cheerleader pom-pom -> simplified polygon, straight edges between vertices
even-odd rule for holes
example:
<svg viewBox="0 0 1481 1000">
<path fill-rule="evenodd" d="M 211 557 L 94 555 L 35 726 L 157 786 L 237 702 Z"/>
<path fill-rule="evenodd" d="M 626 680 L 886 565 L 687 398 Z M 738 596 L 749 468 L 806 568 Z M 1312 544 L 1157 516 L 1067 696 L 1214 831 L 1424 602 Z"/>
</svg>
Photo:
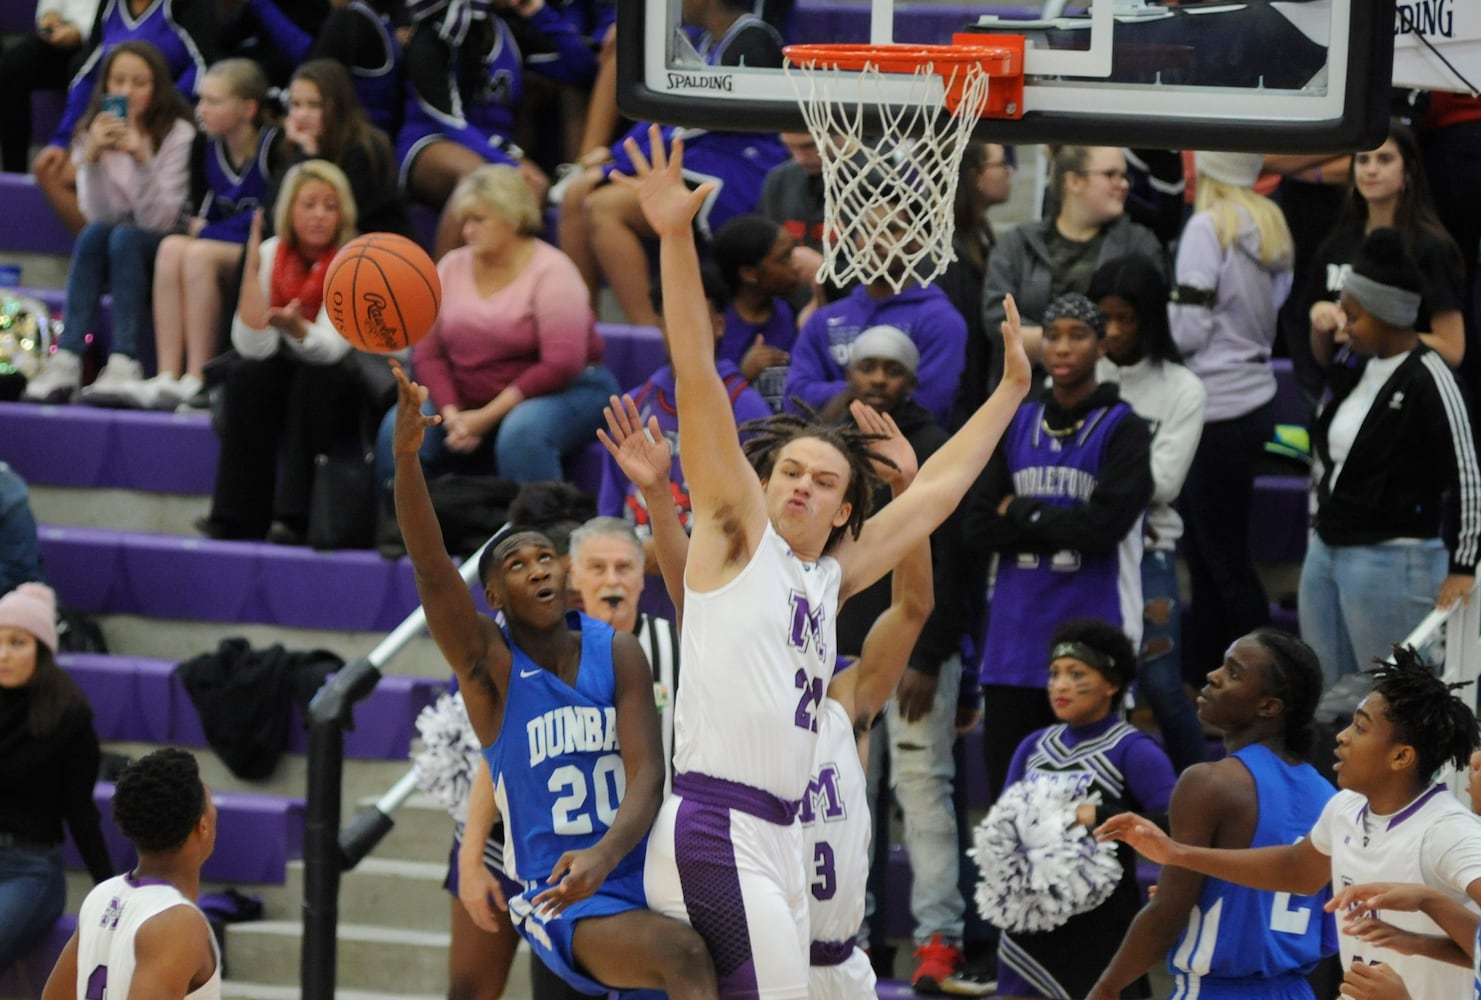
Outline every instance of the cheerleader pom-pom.
<svg viewBox="0 0 1481 1000">
<path fill-rule="evenodd" d="M 435 703 L 423 709 L 415 720 L 422 748 L 411 753 L 419 788 L 445 808 L 458 824 L 465 823 L 468 796 L 481 749 L 467 716 L 461 693 L 441 695 Z"/>
<path fill-rule="evenodd" d="M 1022 933 L 1047 931 L 1063 925 L 1070 917 L 1093 909 L 1109 898 L 1124 874 L 1113 843 L 1099 843 L 1076 819 L 1076 807 L 1087 800 L 1098 805 L 1098 794 L 1088 800 L 1071 788 L 1053 781 L 1022 780 L 1007 788 L 974 832 L 974 847 L 969 852 L 981 872 L 974 896 L 983 919 L 1005 931 Z"/>
</svg>

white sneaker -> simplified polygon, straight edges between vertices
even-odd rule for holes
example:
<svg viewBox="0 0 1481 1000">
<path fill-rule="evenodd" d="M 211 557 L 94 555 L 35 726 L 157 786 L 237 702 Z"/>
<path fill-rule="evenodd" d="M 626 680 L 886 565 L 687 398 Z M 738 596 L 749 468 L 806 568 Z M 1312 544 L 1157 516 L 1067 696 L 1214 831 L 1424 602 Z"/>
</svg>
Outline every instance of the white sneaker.
<svg viewBox="0 0 1481 1000">
<path fill-rule="evenodd" d="M 44 363 L 39 371 L 28 380 L 23 395 L 23 400 L 41 403 L 61 403 L 70 402 L 76 394 L 81 381 L 81 358 L 73 352 L 59 349 Z"/>
<path fill-rule="evenodd" d="M 547 200 L 549 205 L 557 207 L 561 206 L 568 187 L 585 172 L 580 164 L 570 163 L 562 163 L 557 166 L 555 172 L 556 176 L 548 191 Z"/>
<path fill-rule="evenodd" d="M 120 354 L 112 354 L 92 384 L 81 391 L 80 399 L 84 403 L 94 406 L 149 409 L 155 388 L 144 380 L 140 363 L 136 360 Z"/>
<path fill-rule="evenodd" d="M 201 391 L 204 386 L 201 379 L 188 373 L 177 379 L 166 373 L 161 373 L 149 381 L 156 384 L 155 395 L 150 408 L 165 411 L 174 411 L 181 404 Z"/>
</svg>

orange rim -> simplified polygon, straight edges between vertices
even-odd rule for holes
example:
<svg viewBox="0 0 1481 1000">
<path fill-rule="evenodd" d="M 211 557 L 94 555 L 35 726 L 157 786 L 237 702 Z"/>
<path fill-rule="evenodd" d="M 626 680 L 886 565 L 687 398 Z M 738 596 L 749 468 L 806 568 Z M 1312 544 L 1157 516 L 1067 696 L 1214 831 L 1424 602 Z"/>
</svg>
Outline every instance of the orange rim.
<svg viewBox="0 0 1481 1000">
<path fill-rule="evenodd" d="M 799 66 L 859 71 L 871 64 L 884 73 L 914 74 L 926 63 L 937 67 L 937 75 L 945 76 L 940 67 L 958 68 L 977 64 L 992 77 L 1012 76 L 1014 72 L 1014 50 L 1006 47 L 939 44 L 889 44 L 812 43 L 787 45 L 783 53 L 789 61 Z"/>
</svg>

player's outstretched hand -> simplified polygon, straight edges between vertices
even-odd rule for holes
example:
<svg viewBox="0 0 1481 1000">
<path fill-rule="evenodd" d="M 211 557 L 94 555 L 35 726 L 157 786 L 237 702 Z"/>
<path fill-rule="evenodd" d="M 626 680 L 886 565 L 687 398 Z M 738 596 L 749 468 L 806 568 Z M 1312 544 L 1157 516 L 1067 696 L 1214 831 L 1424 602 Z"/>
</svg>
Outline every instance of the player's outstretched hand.
<svg viewBox="0 0 1481 1000">
<path fill-rule="evenodd" d="M 682 173 L 683 146 L 682 139 L 674 138 L 671 150 L 665 151 L 660 127 L 654 123 L 649 130 L 649 161 L 634 138 L 628 137 L 623 144 L 633 164 L 634 176 L 612 173 L 613 181 L 634 190 L 648 222 L 660 237 L 689 233 L 695 215 L 714 187 L 713 182 L 707 182 L 692 190 L 687 186 Z"/>
<path fill-rule="evenodd" d="M 474 865 L 463 864 L 460 857 L 458 880 L 459 898 L 473 921 L 479 928 L 489 933 L 498 933 L 499 922 L 494 911 L 494 906 L 507 912 L 507 902 L 498 880 L 485 868 L 480 853 Z"/>
<path fill-rule="evenodd" d="M 393 455 L 415 458 L 425 437 L 425 428 L 440 423 L 442 418 L 438 415 L 426 415 L 421 412 L 422 405 L 428 397 L 428 389 L 411 380 L 400 363 L 390 358 L 389 363 L 398 385 L 397 414 L 394 427 L 393 442 Z"/>
<path fill-rule="evenodd" d="M 912 482 L 918 470 L 918 461 L 913 449 L 889 414 L 881 413 L 868 404 L 856 399 L 850 403 L 850 412 L 860 430 L 869 435 L 876 435 L 878 439 L 870 442 L 870 450 L 878 457 L 870 459 L 877 473 L 892 486 L 903 488 Z M 879 461 L 880 457 L 889 461 Z"/>
<path fill-rule="evenodd" d="M 1363 911 L 1357 911 L 1343 918 L 1340 932 L 1368 944 L 1389 949 L 1402 955 L 1430 955 L 1433 944 L 1448 944 L 1448 938 L 1423 935 L 1396 927 Z"/>
<path fill-rule="evenodd" d="M 1023 343 L 1020 315 L 1014 298 L 1010 293 L 1004 297 L 1005 317 L 1000 326 L 1004 342 L 1004 367 L 1002 385 L 1012 385 L 1021 397 L 1026 394 L 1031 382 L 1032 370 Z"/>
<path fill-rule="evenodd" d="M 603 409 L 608 430 L 597 429 L 598 438 L 626 476 L 641 492 L 669 481 L 672 468 L 672 449 L 655 416 L 649 416 L 647 429 L 643 427 L 641 416 L 632 397 L 625 394 L 620 399 L 616 396 L 610 397 L 609 405 Z"/>
<path fill-rule="evenodd" d="M 1367 964 L 1358 958 L 1349 968 L 1340 989 L 1341 996 L 1353 1000 L 1413 1000 L 1399 975 L 1387 964 Z"/>
<path fill-rule="evenodd" d="M 554 886 L 536 895 L 532 901 L 535 908 L 551 916 L 561 912 L 571 905 L 592 896 L 607 878 L 615 864 L 599 846 L 564 853 L 557 862 L 548 881 Z"/>
<path fill-rule="evenodd" d="M 1127 812 L 1112 817 L 1095 829 L 1094 834 L 1099 841 L 1120 841 L 1126 843 L 1147 859 L 1158 864 L 1167 864 L 1174 841 L 1153 823 L 1136 814 Z"/>
<path fill-rule="evenodd" d="M 1344 886 L 1324 905 L 1328 912 L 1351 912 L 1364 913 L 1368 911 L 1389 910 L 1412 912 L 1420 910 L 1427 899 L 1435 890 L 1420 884 L 1389 882 L 1375 882 Z"/>
</svg>

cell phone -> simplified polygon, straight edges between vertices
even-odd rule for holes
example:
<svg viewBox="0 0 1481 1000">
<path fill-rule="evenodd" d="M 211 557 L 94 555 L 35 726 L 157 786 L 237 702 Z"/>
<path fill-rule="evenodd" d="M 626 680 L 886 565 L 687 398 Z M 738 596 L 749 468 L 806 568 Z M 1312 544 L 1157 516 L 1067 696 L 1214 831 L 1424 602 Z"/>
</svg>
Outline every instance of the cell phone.
<svg viewBox="0 0 1481 1000">
<path fill-rule="evenodd" d="M 126 95 L 116 94 L 104 94 L 101 100 L 101 111 L 114 115 L 127 121 L 128 115 L 128 99 Z"/>
</svg>

